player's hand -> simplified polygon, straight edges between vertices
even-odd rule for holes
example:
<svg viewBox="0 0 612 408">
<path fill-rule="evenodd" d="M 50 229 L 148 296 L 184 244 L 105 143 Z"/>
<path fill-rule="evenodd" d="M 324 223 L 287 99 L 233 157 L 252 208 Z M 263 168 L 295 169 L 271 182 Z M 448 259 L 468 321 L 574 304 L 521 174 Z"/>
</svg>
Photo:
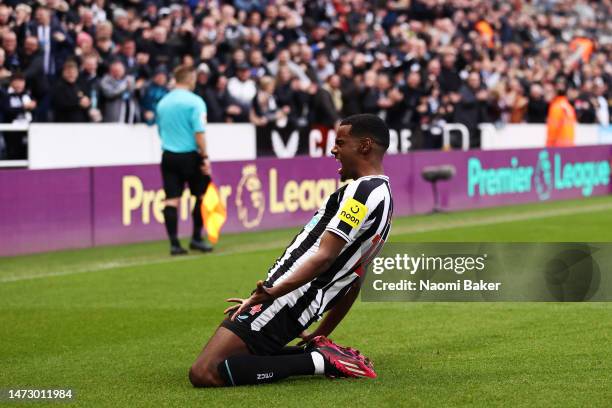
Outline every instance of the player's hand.
<svg viewBox="0 0 612 408">
<path fill-rule="evenodd" d="M 230 298 L 226 299 L 226 302 L 233 302 L 238 304 L 230 306 L 224 310 L 223 314 L 227 314 L 234 311 L 240 307 L 243 302 L 244 304 L 245 299 L 237 298 Z"/>
<path fill-rule="evenodd" d="M 297 344 L 299 346 L 303 346 L 305 345 L 313 339 L 317 335 L 314 333 L 310 333 L 306 330 L 305 330 L 300 333 L 298 337 L 301 339 Z"/>
<path fill-rule="evenodd" d="M 234 321 L 236 317 L 249 307 L 269 301 L 273 299 L 273 298 L 266 290 L 263 285 L 263 281 L 259 280 L 255 291 L 249 298 L 244 300 L 239 306 L 236 310 L 231 317 L 231 320 Z"/>
</svg>

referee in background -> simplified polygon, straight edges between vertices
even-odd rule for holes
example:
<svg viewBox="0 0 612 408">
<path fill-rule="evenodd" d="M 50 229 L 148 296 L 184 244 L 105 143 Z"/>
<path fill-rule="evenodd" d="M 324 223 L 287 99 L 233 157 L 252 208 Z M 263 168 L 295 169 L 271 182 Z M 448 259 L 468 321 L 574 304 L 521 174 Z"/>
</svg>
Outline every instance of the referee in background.
<svg viewBox="0 0 612 408">
<path fill-rule="evenodd" d="M 192 194 L 197 198 L 192 214 L 193 218 L 193 232 L 189 247 L 190 249 L 206 252 L 212 251 L 212 246 L 202 239 L 203 220 L 200 208 L 203 196 L 211 179 L 211 166 L 207 153 L 205 138 L 205 128 L 207 121 L 207 110 L 203 99 L 193 93 L 196 83 L 196 72 L 194 68 L 180 65 L 174 72 L 176 87 L 160 100 L 156 109 L 156 118 L 163 151 L 161 166 L 164 190 L 166 195 L 164 212 L 165 225 L 170 243 L 170 255 L 181 255 L 187 253 L 178 240 L 178 205 L 186 182 Z"/>
</svg>

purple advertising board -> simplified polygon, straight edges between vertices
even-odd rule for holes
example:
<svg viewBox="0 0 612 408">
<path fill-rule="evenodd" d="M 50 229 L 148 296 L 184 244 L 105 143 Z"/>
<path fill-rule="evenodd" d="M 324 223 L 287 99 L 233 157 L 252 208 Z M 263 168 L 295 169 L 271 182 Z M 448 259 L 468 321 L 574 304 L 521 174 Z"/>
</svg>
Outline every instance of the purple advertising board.
<svg viewBox="0 0 612 408">
<path fill-rule="evenodd" d="M 41 171 L 9 170 L 0 171 L 0 256 L 60 249 L 163 239 L 163 195 L 159 167 L 155 165 L 143 165 Z M 453 210 L 603 195 L 610 193 L 610 165 L 611 145 L 558 149 L 534 149 L 491 151 L 415 152 L 403 155 L 388 156 L 385 160 L 385 172 L 390 178 L 394 199 L 395 216 L 429 212 L 433 206 L 432 186 L 421 178 L 421 172 L 425 166 L 448 165 L 455 167 L 455 175 L 451 180 L 439 182 L 440 201 L 444 209 Z M 337 173 L 338 164 L 332 159 L 299 157 L 291 159 L 259 159 L 255 161 L 223 162 L 213 164 L 213 178 L 227 207 L 228 217 L 223 232 L 236 232 L 300 226 L 308 220 L 327 196 L 340 186 Z M 190 233 L 190 216 L 193 199 L 186 190 L 179 205 L 180 230 L 184 235 Z"/>
<path fill-rule="evenodd" d="M 69 169 L 65 170 L 0 170 L 0 255 L 9 255 L 56 250 L 66 248 L 88 247 L 92 245 L 91 182 L 89 169 Z"/>
</svg>

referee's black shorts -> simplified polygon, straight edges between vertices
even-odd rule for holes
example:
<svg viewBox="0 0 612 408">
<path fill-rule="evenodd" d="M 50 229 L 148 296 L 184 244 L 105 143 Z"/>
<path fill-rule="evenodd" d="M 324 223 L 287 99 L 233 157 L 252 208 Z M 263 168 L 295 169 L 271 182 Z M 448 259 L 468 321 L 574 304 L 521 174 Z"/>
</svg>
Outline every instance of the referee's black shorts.
<svg viewBox="0 0 612 408">
<path fill-rule="evenodd" d="M 199 197 L 204 194 L 208 185 L 211 180 L 209 176 L 202 174 L 201 165 L 201 157 L 197 152 L 179 153 L 164 151 L 162 156 L 161 167 L 164 191 L 168 199 L 181 197 L 186 182 L 188 184 L 190 191 L 193 196 Z"/>
</svg>

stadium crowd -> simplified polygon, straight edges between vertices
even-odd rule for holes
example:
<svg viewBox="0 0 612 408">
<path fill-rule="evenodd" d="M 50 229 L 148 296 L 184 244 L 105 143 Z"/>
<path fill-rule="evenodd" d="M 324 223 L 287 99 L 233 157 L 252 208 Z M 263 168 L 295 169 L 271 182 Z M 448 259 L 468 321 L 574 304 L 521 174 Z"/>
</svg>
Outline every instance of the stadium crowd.
<svg viewBox="0 0 612 408">
<path fill-rule="evenodd" d="M 462 123 L 472 130 L 481 122 L 545 123 L 550 100 L 564 87 L 581 123 L 609 123 L 612 73 L 612 1 L 564 0 L 407 0 L 385 1 L 343 0 L 209 0 L 176 2 L 160 0 L 61 0 L 5 1 L 0 6 L 0 78 L 3 122 L 25 121 L 154 123 L 156 104 L 172 85 L 169 74 L 179 63 L 197 66 L 198 82 L 196 91 L 207 102 L 209 122 L 252 122 L 259 126 L 331 126 L 341 117 L 360 112 L 378 113 L 393 128 L 419 129 L 441 121 Z"/>
</svg>

